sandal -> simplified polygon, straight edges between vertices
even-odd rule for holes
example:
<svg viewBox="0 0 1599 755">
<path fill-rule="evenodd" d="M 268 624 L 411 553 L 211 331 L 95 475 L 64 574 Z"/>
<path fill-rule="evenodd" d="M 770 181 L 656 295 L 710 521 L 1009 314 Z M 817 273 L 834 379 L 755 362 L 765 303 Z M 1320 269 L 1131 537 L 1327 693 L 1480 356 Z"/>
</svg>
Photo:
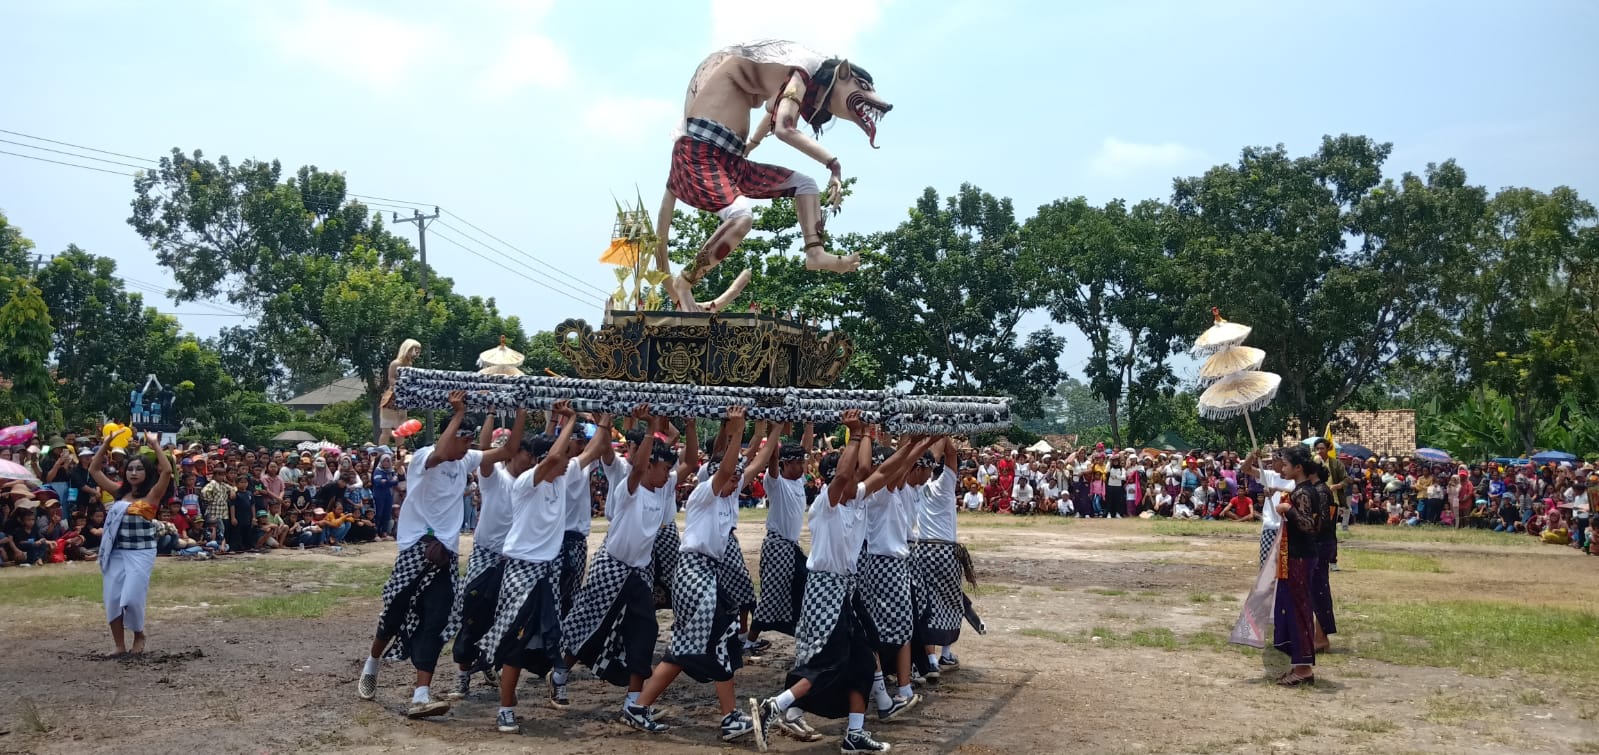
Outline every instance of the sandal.
<svg viewBox="0 0 1599 755">
<path fill-rule="evenodd" d="M 1311 686 L 1315 686 L 1315 677 L 1313 673 L 1306 676 L 1299 676 L 1290 671 L 1279 678 L 1276 682 L 1277 686 L 1290 687 L 1297 687 L 1302 685 Z"/>
</svg>

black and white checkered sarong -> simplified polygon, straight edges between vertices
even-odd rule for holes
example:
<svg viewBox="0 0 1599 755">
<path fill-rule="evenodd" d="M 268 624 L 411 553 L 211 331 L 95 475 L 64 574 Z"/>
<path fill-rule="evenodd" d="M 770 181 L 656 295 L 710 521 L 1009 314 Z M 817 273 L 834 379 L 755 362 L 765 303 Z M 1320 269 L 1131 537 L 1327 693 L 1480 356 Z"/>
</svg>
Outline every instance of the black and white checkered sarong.
<svg viewBox="0 0 1599 755">
<path fill-rule="evenodd" d="M 913 547 L 913 564 L 916 588 L 915 595 L 916 623 L 927 644 L 944 645 L 954 643 L 958 638 L 963 615 L 962 569 L 957 554 L 957 544 L 949 541 L 920 540 Z"/>
<path fill-rule="evenodd" d="M 808 664 L 827 644 L 842 613 L 845 602 L 857 586 L 853 576 L 821 571 L 812 571 L 807 574 L 804 590 L 801 613 L 796 629 L 796 667 Z"/>
<path fill-rule="evenodd" d="M 420 599 L 437 578 L 456 580 L 452 587 L 459 594 L 460 581 L 453 569 L 448 575 L 444 570 L 430 564 L 424 555 L 429 541 L 424 538 L 398 553 L 393 570 L 382 590 L 383 608 L 379 623 L 379 633 L 383 632 L 384 620 L 394 609 L 403 611 L 395 637 L 397 641 L 391 643 L 384 656 L 387 660 L 407 660 L 410 656 L 411 641 L 422 621 Z M 441 642 L 447 643 L 459 628 L 458 616 L 453 616 L 446 625 Z M 404 599 L 404 606 L 395 606 L 396 601 Z"/>
<path fill-rule="evenodd" d="M 898 646 L 909 641 L 912 634 L 914 617 L 911 594 L 909 559 L 867 553 L 860 558 L 859 577 L 860 590 L 883 645 Z"/>
<path fill-rule="evenodd" d="M 716 560 L 701 553 L 680 553 L 677 570 L 672 584 L 673 620 L 670 659 L 699 681 L 718 681 L 732 678 L 734 671 L 742 665 L 742 655 L 729 652 L 737 634 L 737 605 L 719 585 L 720 568 Z"/>
<path fill-rule="evenodd" d="M 805 589 L 806 571 L 806 556 L 798 544 L 785 538 L 773 531 L 768 531 L 762 545 L 759 565 L 760 577 L 760 597 L 754 612 L 751 628 L 755 631 L 776 631 L 791 635 L 795 633 Z"/>
<path fill-rule="evenodd" d="M 587 565 L 587 538 L 580 532 L 566 531 L 563 536 L 559 559 L 556 568 L 560 614 L 563 618 L 569 614 L 575 597 L 582 583 Z"/>
<path fill-rule="evenodd" d="M 499 563 L 503 556 L 498 552 L 490 548 L 475 544 L 468 560 L 465 575 L 458 583 L 458 588 L 468 585 L 488 568 Z M 457 588 L 448 625 L 450 627 L 449 636 L 454 637 L 458 632 L 463 620 L 466 590 Z"/>
<path fill-rule="evenodd" d="M 1274 552 L 1273 548 L 1280 533 L 1280 529 L 1274 528 L 1263 528 L 1261 533 L 1260 544 L 1260 563 L 1264 564 L 1266 561 Z"/>
<path fill-rule="evenodd" d="M 659 609 L 672 608 L 671 586 L 676 574 L 681 542 L 679 534 L 674 521 L 670 521 L 658 532 L 653 548 L 653 560 L 655 605 Z"/>
<path fill-rule="evenodd" d="M 581 586 L 575 596 L 572 608 L 563 621 L 562 630 L 566 651 L 591 667 L 597 677 L 604 679 L 625 678 L 630 660 L 627 655 L 626 639 L 621 626 L 627 615 L 616 606 L 630 577 L 637 577 L 644 590 L 653 582 L 653 570 L 649 568 L 634 568 L 614 559 L 602 548 L 596 555 Z M 647 670 L 650 658 L 643 658 L 641 666 Z"/>
<path fill-rule="evenodd" d="M 539 582 L 548 582 L 553 596 L 555 585 L 555 566 L 553 561 L 529 561 L 507 557 L 493 624 L 478 643 L 484 657 L 492 659 L 497 663 L 505 661 L 500 647 L 506 638 L 516 636 L 516 624 L 524 605 L 531 597 Z"/>
<path fill-rule="evenodd" d="M 735 156 L 744 156 L 745 141 L 729 128 L 718 122 L 701 118 L 689 118 L 685 120 L 684 131 L 689 138 L 712 145 Z"/>
<path fill-rule="evenodd" d="M 742 549 L 735 532 L 730 531 L 723 557 L 717 563 L 719 573 L 718 578 L 724 592 L 739 611 L 753 610 L 756 604 L 756 594 Z"/>
</svg>

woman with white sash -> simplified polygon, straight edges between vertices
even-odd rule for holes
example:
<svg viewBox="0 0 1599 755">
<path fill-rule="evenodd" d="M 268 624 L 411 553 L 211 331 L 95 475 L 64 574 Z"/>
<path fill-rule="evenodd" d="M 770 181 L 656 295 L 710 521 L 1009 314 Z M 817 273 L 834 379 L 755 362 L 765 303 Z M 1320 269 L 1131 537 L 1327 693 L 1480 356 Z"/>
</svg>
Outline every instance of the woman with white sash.
<svg viewBox="0 0 1599 755">
<path fill-rule="evenodd" d="M 120 484 L 100 471 L 106 455 L 114 439 L 125 433 L 131 435 L 131 429 L 123 428 L 112 438 L 107 438 L 91 461 L 89 472 L 101 490 L 114 490 L 115 501 L 108 507 L 98 561 L 103 577 L 103 598 L 107 618 L 117 655 L 142 653 L 145 645 L 145 611 L 148 588 L 156 557 L 156 511 L 173 478 L 170 458 L 161 450 L 159 434 L 149 432 L 146 442 L 155 452 L 159 472 L 152 476 L 148 457 L 143 454 L 131 455 L 125 465 Z M 134 633 L 132 648 L 125 644 L 125 633 L 128 629 Z"/>
</svg>

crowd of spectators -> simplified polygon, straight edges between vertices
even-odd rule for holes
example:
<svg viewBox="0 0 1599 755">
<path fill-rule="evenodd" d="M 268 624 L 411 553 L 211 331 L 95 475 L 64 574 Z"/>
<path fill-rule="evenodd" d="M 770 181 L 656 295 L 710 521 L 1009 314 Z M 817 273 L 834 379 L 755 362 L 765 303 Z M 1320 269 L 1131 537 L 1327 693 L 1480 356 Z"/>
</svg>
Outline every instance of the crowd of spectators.
<svg viewBox="0 0 1599 755">
<path fill-rule="evenodd" d="M 110 451 L 103 472 L 113 480 L 120 479 L 124 463 L 135 455 L 172 454 L 178 471 L 158 513 L 158 555 L 203 558 L 286 548 L 340 548 L 345 544 L 390 539 L 395 515 L 403 501 L 406 453 L 371 445 L 348 449 L 329 447 L 287 450 L 250 449 L 226 442 L 205 445 L 196 443 L 159 449 L 144 447 L 136 440 Z M 98 488 L 86 470 L 100 440 L 88 434 L 70 433 L 50 438 L 46 444 L 0 449 L 0 459 L 20 464 L 41 481 L 38 487 L 16 481 L 0 492 L 0 519 L 5 525 L 0 540 L 0 566 L 25 566 L 95 559 L 111 492 Z"/>
<path fill-rule="evenodd" d="M 1047 514 L 1078 517 L 1119 518 L 1129 517 L 1243 521 L 1260 520 L 1261 484 L 1245 472 L 1245 460 L 1235 451 L 1166 452 L 1107 449 L 1101 446 L 1044 453 L 994 447 L 964 451 L 961 464 L 963 508 L 1018 515 Z M 1589 513 L 1599 508 L 1599 469 L 1593 462 L 1551 462 L 1540 464 L 1525 460 L 1486 460 L 1480 463 L 1432 462 L 1409 456 L 1359 459 L 1346 456 L 1339 458 L 1349 482 L 1342 492 L 1347 511 L 1341 525 L 1437 526 L 1482 528 L 1505 533 L 1522 533 L 1599 555 L 1599 548 L 1593 547 L 1593 528 L 1599 521 Z"/>
</svg>

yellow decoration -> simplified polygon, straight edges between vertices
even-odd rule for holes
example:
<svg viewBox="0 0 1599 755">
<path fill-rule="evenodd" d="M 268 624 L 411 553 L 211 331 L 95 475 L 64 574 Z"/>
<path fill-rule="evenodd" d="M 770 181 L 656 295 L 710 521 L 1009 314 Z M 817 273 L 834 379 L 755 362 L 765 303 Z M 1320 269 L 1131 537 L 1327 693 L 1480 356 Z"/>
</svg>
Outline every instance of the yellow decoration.
<svg viewBox="0 0 1599 755">
<path fill-rule="evenodd" d="M 637 264 L 641 249 L 638 240 L 619 238 L 613 240 L 598 260 L 602 263 L 627 267 L 632 267 Z"/>
</svg>

